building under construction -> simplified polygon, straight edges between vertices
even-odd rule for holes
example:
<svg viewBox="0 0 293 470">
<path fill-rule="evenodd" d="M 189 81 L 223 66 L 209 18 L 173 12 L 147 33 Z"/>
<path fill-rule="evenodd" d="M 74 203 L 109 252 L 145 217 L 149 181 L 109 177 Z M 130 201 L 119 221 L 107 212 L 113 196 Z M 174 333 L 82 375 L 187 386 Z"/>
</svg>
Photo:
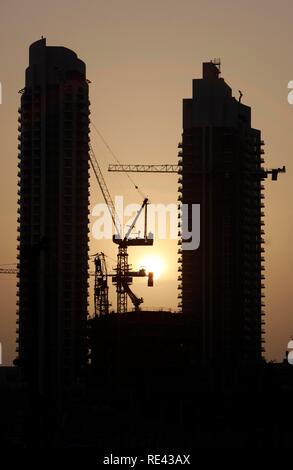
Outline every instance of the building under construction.
<svg viewBox="0 0 293 470">
<path fill-rule="evenodd" d="M 264 221 L 264 207 L 263 180 L 266 176 L 263 166 L 264 162 L 261 135 L 260 131 L 251 127 L 251 109 L 241 102 L 242 94 L 239 90 L 239 98 L 234 98 L 230 87 L 220 76 L 220 63 L 216 61 L 203 63 L 203 78 L 193 80 L 193 97 L 183 100 L 183 133 L 178 152 L 180 169 L 178 204 L 200 204 L 201 218 L 200 248 L 196 250 L 180 250 L 179 267 L 182 314 L 188 316 L 193 316 L 197 324 L 195 341 L 199 343 L 199 357 L 204 361 L 260 361 L 263 350 L 264 304 Z"/>
<path fill-rule="evenodd" d="M 19 307 L 17 320 L 18 340 L 18 357 L 15 362 L 21 366 L 25 379 L 32 383 L 38 393 L 49 393 L 57 388 L 72 384 L 85 361 L 86 353 L 84 339 L 87 315 L 88 242 L 89 146 L 89 111 L 88 84 L 85 73 L 85 65 L 74 52 L 66 48 L 46 46 L 46 39 L 41 39 L 30 46 L 28 67 L 26 71 L 25 87 L 21 91 L 21 105 L 19 109 L 19 155 L 18 264 L 18 301 Z"/>
</svg>

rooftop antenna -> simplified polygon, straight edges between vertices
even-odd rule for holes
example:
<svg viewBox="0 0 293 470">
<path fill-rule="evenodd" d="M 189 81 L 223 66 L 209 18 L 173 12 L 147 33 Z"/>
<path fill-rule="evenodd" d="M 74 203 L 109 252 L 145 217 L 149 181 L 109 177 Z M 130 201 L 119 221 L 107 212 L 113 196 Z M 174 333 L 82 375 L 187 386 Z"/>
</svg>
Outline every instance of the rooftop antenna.
<svg viewBox="0 0 293 470">
<path fill-rule="evenodd" d="M 214 58 L 211 62 L 216 66 L 217 66 L 218 69 L 221 74 L 221 59 L 219 58 Z"/>
<path fill-rule="evenodd" d="M 241 100 L 243 96 L 243 92 L 242 94 L 241 90 L 238 90 L 239 94 L 239 97 L 238 102 L 241 103 Z"/>
</svg>

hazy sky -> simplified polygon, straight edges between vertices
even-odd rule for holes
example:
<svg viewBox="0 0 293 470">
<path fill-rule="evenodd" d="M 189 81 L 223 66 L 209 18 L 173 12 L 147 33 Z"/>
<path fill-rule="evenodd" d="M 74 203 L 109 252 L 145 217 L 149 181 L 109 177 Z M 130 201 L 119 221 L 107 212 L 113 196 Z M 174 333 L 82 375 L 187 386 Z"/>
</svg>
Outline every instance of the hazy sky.
<svg viewBox="0 0 293 470">
<path fill-rule="evenodd" d="M 266 300 L 267 358 L 283 358 L 287 343 L 293 333 L 292 244 L 291 240 L 293 175 L 291 161 L 293 150 L 293 106 L 287 103 L 287 83 L 293 79 L 292 36 L 293 1 L 253 1 L 139 0 L 27 1 L 3 0 L 1 4 L 0 31 L 0 44 L 1 52 L 0 75 L 3 91 L 3 102 L 0 106 L 1 204 L 0 263 L 14 263 L 16 258 L 17 178 L 17 110 L 19 104 L 19 91 L 24 85 L 24 70 L 28 63 L 28 46 L 42 35 L 46 37 L 48 45 L 63 45 L 74 50 L 87 63 L 87 75 L 90 80 L 91 118 L 123 163 L 177 163 L 177 144 L 181 137 L 182 97 L 191 97 L 191 79 L 201 76 L 201 62 L 217 57 L 222 59 L 222 75 L 232 88 L 237 97 L 239 88 L 243 93 L 243 102 L 252 106 L 253 126 L 262 130 L 265 146 L 266 167 L 286 165 L 288 172 L 276 183 L 266 182 L 265 210 L 266 214 Z M 145 298 L 145 305 L 151 307 L 177 307 L 177 246 L 175 242 L 161 240 L 151 249 L 130 248 L 130 260 L 136 269 L 148 249 L 164 258 L 166 269 L 152 290 L 146 287 L 146 279 L 135 283 L 134 290 Z M 4 362 L 9 363 L 14 357 L 16 276 L 0 275 L 0 334 Z M 161 202 L 169 203 L 177 201 L 177 175 L 136 175 L 135 181 L 154 203 Z M 106 173 L 108 163 L 115 163 L 99 139 L 96 133 L 92 130 L 92 142 L 113 195 L 122 193 L 129 202 L 140 202 L 141 198 L 130 185 L 126 176 Z M 102 243 L 92 240 L 90 253 L 104 250 L 114 259 L 117 251 L 110 242 Z M 94 179 L 91 186 L 91 207 L 102 200 Z"/>
</svg>

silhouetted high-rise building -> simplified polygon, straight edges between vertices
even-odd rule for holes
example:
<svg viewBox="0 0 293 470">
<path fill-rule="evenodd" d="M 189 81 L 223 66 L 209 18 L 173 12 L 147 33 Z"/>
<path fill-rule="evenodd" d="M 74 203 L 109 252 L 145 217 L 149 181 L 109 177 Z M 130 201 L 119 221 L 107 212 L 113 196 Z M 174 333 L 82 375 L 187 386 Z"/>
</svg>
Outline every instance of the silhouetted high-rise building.
<svg viewBox="0 0 293 470">
<path fill-rule="evenodd" d="M 192 315 L 196 328 L 199 349 L 198 358 L 204 361 L 220 362 L 243 361 L 257 361 L 261 359 L 262 347 L 263 299 L 263 228 L 263 187 L 260 175 L 263 161 L 262 141 L 260 131 L 251 127 L 251 108 L 241 103 L 242 92 L 236 100 L 232 95 L 231 89 L 220 75 L 220 66 L 217 62 L 203 63 L 203 78 L 193 80 L 193 98 L 183 100 L 183 137 L 179 154 L 182 171 L 179 201 L 186 204 L 200 204 L 201 216 L 201 235 L 200 248 L 194 251 L 180 250 L 182 265 L 182 283 L 179 287 L 182 291 L 182 309 L 184 315 Z"/>
<path fill-rule="evenodd" d="M 25 87 L 21 92 L 21 106 L 19 110 L 19 214 L 18 239 L 19 277 L 18 286 L 19 308 L 17 326 L 19 332 L 18 345 L 18 361 L 27 379 L 34 382 L 39 392 L 70 385 L 78 374 L 83 362 L 85 353 L 83 335 L 87 315 L 88 219 L 89 166 L 88 161 L 89 137 L 89 101 L 85 65 L 72 50 L 62 47 L 47 47 L 45 38 L 31 44 L 29 55 L 29 66 L 26 71 Z"/>
</svg>

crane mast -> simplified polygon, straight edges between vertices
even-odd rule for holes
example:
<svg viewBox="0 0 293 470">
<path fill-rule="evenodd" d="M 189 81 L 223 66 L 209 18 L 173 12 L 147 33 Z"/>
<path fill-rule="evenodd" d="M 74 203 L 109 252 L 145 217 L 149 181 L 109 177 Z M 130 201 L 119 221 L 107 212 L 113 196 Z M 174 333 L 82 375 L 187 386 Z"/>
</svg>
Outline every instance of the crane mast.
<svg viewBox="0 0 293 470">
<path fill-rule="evenodd" d="M 94 296 L 94 306 L 95 316 L 101 316 L 109 314 L 109 308 L 108 289 L 109 291 L 107 280 L 107 267 L 104 253 L 100 253 L 95 255 L 94 261 L 95 265 L 95 273 Z"/>
</svg>

